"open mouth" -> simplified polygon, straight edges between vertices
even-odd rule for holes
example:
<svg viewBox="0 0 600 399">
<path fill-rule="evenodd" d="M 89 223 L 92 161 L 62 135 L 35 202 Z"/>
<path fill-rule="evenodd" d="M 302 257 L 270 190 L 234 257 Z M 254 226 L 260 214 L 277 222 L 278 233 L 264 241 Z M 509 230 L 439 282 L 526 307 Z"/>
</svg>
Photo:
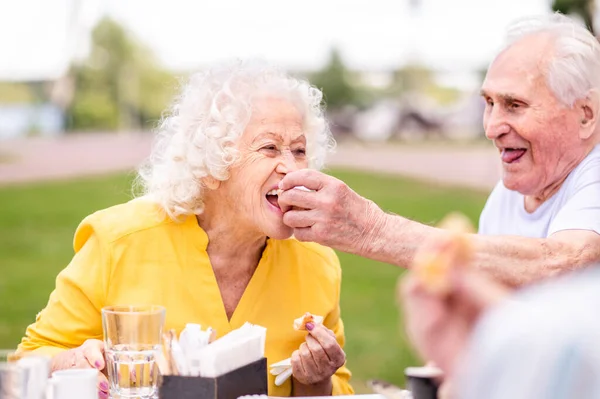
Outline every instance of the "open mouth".
<svg viewBox="0 0 600 399">
<path fill-rule="evenodd" d="M 501 152 L 501 158 L 504 163 L 508 163 L 509 164 L 517 161 L 525 154 L 527 150 L 523 148 L 504 148 Z"/>
<path fill-rule="evenodd" d="M 280 209 L 280 207 L 278 201 L 278 190 L 276 189 L 274 189 L 270 191 L 265 196 L 268 202 L 273 206 L 278 209 Z"/>
</svg>

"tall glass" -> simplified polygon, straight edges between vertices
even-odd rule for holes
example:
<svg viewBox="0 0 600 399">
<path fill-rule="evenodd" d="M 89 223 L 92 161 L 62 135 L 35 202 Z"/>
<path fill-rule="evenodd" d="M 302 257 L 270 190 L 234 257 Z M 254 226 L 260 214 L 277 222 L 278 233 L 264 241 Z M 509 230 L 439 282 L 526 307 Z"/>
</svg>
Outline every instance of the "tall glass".
<svg viewBox="0 0 600 399">
<path fill-rule="evenodd" d="M 155 351 L 160 349 L 162 333 L 164 326 L 166 312 L 164 307 L 153 305 L 130 306 L 126 305 L 106 307 L 102 309 L 102 320 L 109 381 L 109 388 L 111 397 L 131 398 L 156 398 L 158 390 L 158 367 L 155 362 Z"/>
</svg>

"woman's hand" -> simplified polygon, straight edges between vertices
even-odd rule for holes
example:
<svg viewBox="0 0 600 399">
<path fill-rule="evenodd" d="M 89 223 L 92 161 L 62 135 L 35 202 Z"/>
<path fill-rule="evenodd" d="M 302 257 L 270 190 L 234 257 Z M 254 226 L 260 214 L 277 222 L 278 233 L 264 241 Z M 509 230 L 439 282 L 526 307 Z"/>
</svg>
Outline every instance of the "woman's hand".
<svg viewBox="0 0 600 399">
<path fill-rule="evenodd" d="M 301 345 L 299 349 L 293 352 L 291 359 L 293 374 L 293 396 L 308 396 L 331 395 L 332 391 L 332 385 L 331 378 L 339 368 L 343 366 L 346 360 L 345 353 L 339 345 L 333 332 L 320 324 L 307 323 L 306 327 L 309 333 L 306 337 L 306 341 Z"/>
<path fill-rule="evenodd" d="M 51 372 L 58 370 L 84 368 L 94 368 L 98 370 L 98 397 L 101 399 L 107 399 L 109 389 L 108 380 L 106 376 L 104 352 L 104 343 L 99 340 L 91 339 L 85 341 L 81 346 L 66 351 L 54 356 L 51 362 Z"/>
</svg>

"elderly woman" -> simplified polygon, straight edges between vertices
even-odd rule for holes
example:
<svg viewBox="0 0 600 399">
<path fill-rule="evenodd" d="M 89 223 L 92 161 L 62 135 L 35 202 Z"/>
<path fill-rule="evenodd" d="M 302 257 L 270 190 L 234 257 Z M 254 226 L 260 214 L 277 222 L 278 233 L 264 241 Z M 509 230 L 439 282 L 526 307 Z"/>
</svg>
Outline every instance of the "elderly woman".
<svg viewBox="0 0 600 399">
<path fill-rule="evenodd" d="M 301 243 L 291 237 L 292 229 L 283 223 L 277 195 L 278 184 L 287 173 L 303 168 L 321 166 L 333 141 L 321 107 L 322 93 L 306 82 L 292 78 L 262 63 L 231 63 L 193 76 L 159 128 L 156 144 L 149 160 L 140 170 L 139 179 L 145 190 L 144 196 L 97 212 L 84 219 L 76 231 L 74 241 L 75 254 L 71 262 L 59 275 L 47 305 L 27 331 L 18 350 L 51 353 L 53 370 L 74 367 L 104 368 L 100 309 L 105 306 L 119 304 L 158 304 L 167 308 L 166 327 L 180 332 L 189 321 L 214 327 L 220 336 L 249 322 L 267 327 L 266 355 L 270 364 L 292 357 L 293 377 L 281 386 L 275 386 L 273 376 L 269 376 L 269 394 L 277 396 L 335 395 L 352 393 L 343 350 L 344 336 L 339 304 L 341 273 L 339 261 L 333 250 L 311 243 Z M 323 325 L 308 325 L 309 333 L 304 335 L 292 329 L 293 320 L 308 311 L 325 317 Z M 106 397 L 107 385 L 102 376 L 99 383 L 99 397 Z"/>
</svg>

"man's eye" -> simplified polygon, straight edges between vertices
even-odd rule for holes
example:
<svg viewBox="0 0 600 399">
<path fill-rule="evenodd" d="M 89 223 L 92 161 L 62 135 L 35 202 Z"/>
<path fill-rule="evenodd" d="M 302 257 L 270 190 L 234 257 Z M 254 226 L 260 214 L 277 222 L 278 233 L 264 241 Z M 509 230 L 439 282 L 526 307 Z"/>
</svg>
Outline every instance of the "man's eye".
<svg viewBox="0 0 600 399">
<path fill-rule="evenodd" d="M 278 148 L 274 145 L 267 145 L 269 146 L 265 146 L 261 148 L 261 150 L 272 151 L 276 151 L 277 149 Z"/>
<path fill-rule="evenodd" d="M 294 150 L 294 154 L 299 155 L 306 155 L 306 149 L 302 148 L 299 148 Z"/>
</svg>

